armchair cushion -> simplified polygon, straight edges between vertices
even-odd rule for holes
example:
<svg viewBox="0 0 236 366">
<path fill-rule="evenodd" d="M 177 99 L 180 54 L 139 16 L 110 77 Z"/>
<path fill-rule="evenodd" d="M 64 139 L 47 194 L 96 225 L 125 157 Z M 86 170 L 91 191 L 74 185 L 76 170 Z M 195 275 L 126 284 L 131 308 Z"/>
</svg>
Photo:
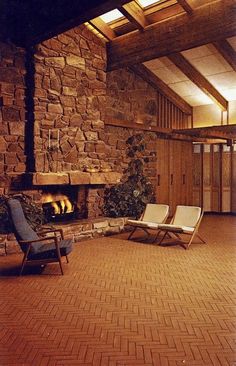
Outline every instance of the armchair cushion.
<svg viewBox="0 0 236 366">
<path fill-rule="evenodd" d="M 31 252 L 28 257 L 29 260 L 38 260 L 52 258 L 57 258 L 57 254 L 56 250 L 55 243 L 49 243 L 43 245 L 37 249 L 37 252 Z M 72 240 L 70 239 L 64 239 L 59 242 L 60 252 L 62 257 L 63 256 L 68 255 L 72 250 Z"/>
</svg>

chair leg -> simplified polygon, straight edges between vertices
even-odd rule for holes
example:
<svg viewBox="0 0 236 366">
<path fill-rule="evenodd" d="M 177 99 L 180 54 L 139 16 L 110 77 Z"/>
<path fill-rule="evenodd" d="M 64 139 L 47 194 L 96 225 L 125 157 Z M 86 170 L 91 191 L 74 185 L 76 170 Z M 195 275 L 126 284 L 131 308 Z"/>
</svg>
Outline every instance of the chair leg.
<svg viewBox="0 0 236 366">
<path fill-rule="evenodd" d="M 206 242 L 197 232 L 196 236 L 198 236 L 198 237 L 204 245 L 205 243 L 206 245 Z"/>
<path fill-rule="evenodd" d="M 58 258 L 61 271 L 62 275 L 64 275 L 62 263 L 61 258 L 61 256 L 58 257 L 60 258 Z"/>
<path fill-rule="evenodd" d="M 168 234 L 167 230 L 158 244 L 158 245 L 162 245 L 161 244 L 165 238 Z"/>
<path fill-rule="evenodd" d="M 56 250 L 59 263 L 62 275 L 64 274 L 63 269 L 62 263 L 60 250 L 58 240 L 56 236 L 55 240 Z"/>
<path fill-rule="evenodd" d="M 24 254 L 23 260 L 22 261 L 21 268 L 19 274 L 19 276 L 21 276 L 26 263 L 27 259 L 31 246 L 32 245 L 29 245 L 25 253 Z"/>
<path fill-rule="evenodd" d="M 135 227 L 131 232 L 128 237 L 128 239 L 129 241 L 136 230 L 138 228 Z"/>
<path fill-rule="evenodd" d="M 20 270 L 19 275 L 20 276 L 21 276 L 27 260 L 27 253 L 25 253 L 23 258 Z"/>
<path fill-rule="evenodd" d="M 194 232 L 191 237 L 188 243 L 186 243 L 185 249 L 189 249 L 190 246 L 196 234 L 195 232 Z"/>
<path fill-rule="evenodd" d="M 155 243 L 158 237 L 160 232 L 162 231 L 160 230 L 159 229 L 152 242 L 153 243 Z"/>
<path fill-rule="evenodd" d="M 69 260 L 67 255 L 66 254 L 66 260 L 68 264 L 69 262 Z"/>
</svg>

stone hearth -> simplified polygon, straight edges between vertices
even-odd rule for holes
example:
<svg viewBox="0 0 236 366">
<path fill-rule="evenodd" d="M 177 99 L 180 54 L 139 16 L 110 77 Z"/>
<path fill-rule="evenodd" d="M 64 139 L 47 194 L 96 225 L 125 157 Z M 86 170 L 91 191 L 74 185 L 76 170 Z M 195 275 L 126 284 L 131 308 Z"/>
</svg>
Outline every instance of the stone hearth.
<svg viewBox="0 0 236 366">
<path fill-rule="evenodd" d="M 125 230 L 125 225 L 128 218 L 108 218 L 104 217 L 102 218 L 82 220 L 75 220 L 71 222 L 56 224 L 52 225 L 56 228 L 62 228 L 66 239 L 67 238 L 72 238 L 74 243 L 93 238 L 104 236 L 108 236 L 113 234 L 117 234 Z M 21 253 L 21 250 L 19 246 L 16 241 L 14 234 L 10 233 L 11 234 L 0 234 L 0 255 L 6 255 L 16 253 Z"/>
</svg>

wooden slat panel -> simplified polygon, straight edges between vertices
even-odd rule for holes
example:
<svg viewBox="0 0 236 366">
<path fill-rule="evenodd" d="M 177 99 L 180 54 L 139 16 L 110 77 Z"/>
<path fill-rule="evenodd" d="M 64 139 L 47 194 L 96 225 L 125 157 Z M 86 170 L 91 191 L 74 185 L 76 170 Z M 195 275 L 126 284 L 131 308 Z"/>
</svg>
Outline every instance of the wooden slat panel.
<svg viewBox="0 0 236 366">
<path fill-rule="evenodd" d="M 193 148 L 193 205 L 199 206 L 202 207 L 202 160 L 201 145 L 194 145 Z"/>
<path fill-rule="evenodd" d="M 157 168 L 156 189 L 156 193 L 157 201 L 158 203 L 162 203 L 169 204 L 169 142 L 166 140 L 157 139 Z"/>
<path fill-rule="evenodd" d="M 233 147 L 232 152 L 232 173 L 231 178 L 232 176 L 231 189 L 232 194 L 231 197 L 231 211 L 235 213 L 236 213 L 236 143 Z"/>
<path fill-rule="evenodd" d="M 231 154 L 230 149 L 227 145 L 223 145 L 222 158 L 222 212 L 230 212 L 231 210 Z"/>
<path fill-rule="evenodd" d="M 211 146 L 209 145 L 204 145 L 203 158 L 203 205 L 204 211 L 211 211 L 211 187 L 212 183 L 211 168 Z"/>
<path fill-rule="evenodd" d="M 220 146 L 218 145 L 213 145 L 212 158 L 212 194 L 211 211 L 216 212 L 220 212 L 221 208 L 220 195 L 221 182 L 220 175 L 221 171 L 220 167 L 221 163 L 220 154 Z"/>
</svg>

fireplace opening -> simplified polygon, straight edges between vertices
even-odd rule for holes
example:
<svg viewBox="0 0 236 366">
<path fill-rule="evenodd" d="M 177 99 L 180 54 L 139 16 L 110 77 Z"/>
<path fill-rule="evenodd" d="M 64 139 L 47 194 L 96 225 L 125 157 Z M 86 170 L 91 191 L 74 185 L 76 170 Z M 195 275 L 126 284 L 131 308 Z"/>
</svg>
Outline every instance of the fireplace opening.
<svg viewBox="0 0 236 366">
<path fill-rule="evenodd" d="M 41 201 L 46 221 L 48 222 L 69 221 L 67 220 L 82 219 L 87 218 L 87 205 L 86 192 L 85 188 L 79 187 L 71 187 L 71 186 L 60 188 L 51 186 L 50 189 L 43 190 Z"/>
</svg>

